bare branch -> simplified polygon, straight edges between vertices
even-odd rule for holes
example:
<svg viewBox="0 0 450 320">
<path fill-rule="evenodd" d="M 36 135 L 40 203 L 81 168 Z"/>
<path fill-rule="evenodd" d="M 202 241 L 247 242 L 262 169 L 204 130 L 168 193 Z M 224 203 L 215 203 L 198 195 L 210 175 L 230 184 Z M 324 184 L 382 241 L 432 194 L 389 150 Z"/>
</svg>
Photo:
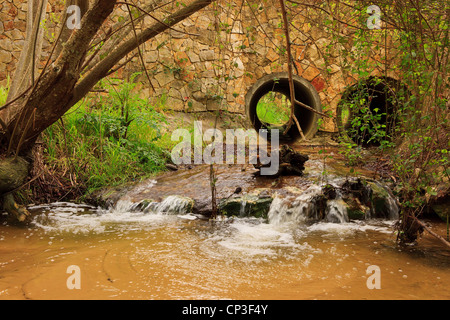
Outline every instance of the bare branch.
<svg viewBox="0 0 450 320">
<path fill-rule="evenodd" d="M 15 71 L 8 95 L 7 102 L 11 101 L 17 97 L 20 88 L 32 86 L 35 79 L 36 59 L 40 56 L 40 52 L 42 47 L 43 31 L 40 27 L 41 23 L 45 16 L 45 11 L 47 4 L 47 0 L 36 0 L 28 2 L 27 31 L 25 43 Z M 12 116 L 7 109 L 5 111 L 8 115 L 1 117 L 7 122 L 8 118 Z"/>
<path fill-rule="evenodd" d="M 279 0 L 281 8 L 282 15 L 286 41 L 286 45 L 288 64 L 288 74 L 290 94 L 291 108 L 290 118 L 285 131 L 285 135 L 288 132 L 292 125 L 293 120 L 294 118 L 299 132 L 303 140 L 307 140 L 300 125 L 295 116 L 295 107 L 296 101 L 294 84 L 293 79 L 293 66 L 291 50 L 291 46 L 289 28 L 289 24 L 284 0 Z"/>
<path fill-rule="evenodd" d="M 91 45 L 91 49 L 98 47 L 95 51 L 89 58 L 82 68 L 84 74 L 85 73 L 89 72 L 95 65 L 99 63 L 104 55 L 108 54 L 112 51 L 122 42 L 129 37 L 132 31 L 132 25 L 129 15 L 121 21 L 116 22 L 113 26 L 111 26 L 107 32 L 105 37 L 98 39 Z M 162 4 L 160 3 L 164 0 L 155 0 L 144 7 L 146 12 L 151 12 L 165 6 L 169 4 L 174 1 L 166 2 Z M 146 15 L 141 15 L 133 20 L 135 24 L 136 24 L 144 19 Z"/>
<path fill-rule="evenodd" d="M 139 45 L 153 38 L 159 34 L 165 31 L 170 27 L 185 19 L 215 1 L 216 0 L 197 0 L 167 17 L 165 23 L 156 22 L 151 26 L 140 33 L 134 38 L 127 40 L 120 45 L 106 57 L 93 67 L 89 73 L 76 85 L 73 98 L 69 104 L 73 105 L 79 100 L 101 79 L 118 63 L 129 53 L 133 51 Z"/>
</svg>

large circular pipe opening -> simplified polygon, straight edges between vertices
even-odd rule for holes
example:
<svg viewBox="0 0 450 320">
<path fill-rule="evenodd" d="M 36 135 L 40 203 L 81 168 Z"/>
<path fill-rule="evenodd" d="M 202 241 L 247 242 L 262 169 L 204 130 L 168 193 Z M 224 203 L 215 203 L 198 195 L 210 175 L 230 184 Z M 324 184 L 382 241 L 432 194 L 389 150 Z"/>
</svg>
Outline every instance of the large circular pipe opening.
<svg viewBox="0 0 450 320">
<path fill-rule="evenodd" d="M 382 140 L 389 141 L 392 137 L 399 114 L 399 103 L 398 98 L 400 91 L 407 89 L 400 82 L 392 78 L 386 77 L 370 77 L 360 81 L 346 89 L 337 108 L 337 123 L 340 133 L 346 135 L 356 143 L 361 145 L 368 146 L 379 145 Z"/>
<path fill-rule="evenodd" d="M 291 110 L 291 103 L 289 97 L 288 97 L 282 93 L 271 91 L 264 95 L 258 102 L 256 110 L 256 114 L 263 126 L 269 128 L 284 127 L 288 124 L 290 116 Z"/>
<path fill-rule="evenodd" d="M 257 131 L 264 128 L 271 129 L 280 129 L 280 138 L 286 141 L 299 139 L 301 136 L 295 123 L 291 127 L 287 134 L 283 136 L 290 113 L 290 90 L 288 73 L 275 73 L 266 76 L 258 80 L 247 93 L 246 98 L 246 113 L 254 128 Z M 305 104 L 320 112 L 322 111 L 320 98 L 315 88 L 305 79 L 294 75 L 293 80 L 296 100 Z M 294 112 L 304 134 L 307 139 L 311 138 L 317 133 L 319 116 L 315 113 L 300 106 L 295 106 Z"/>
</svg>

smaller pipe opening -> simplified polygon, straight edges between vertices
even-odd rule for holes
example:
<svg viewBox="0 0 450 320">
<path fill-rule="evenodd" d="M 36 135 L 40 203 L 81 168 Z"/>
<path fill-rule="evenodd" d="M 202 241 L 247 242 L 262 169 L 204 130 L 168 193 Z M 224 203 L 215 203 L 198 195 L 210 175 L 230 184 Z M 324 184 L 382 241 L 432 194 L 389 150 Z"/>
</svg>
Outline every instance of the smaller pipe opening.
<svg viewBox="0 0 450 320">
<path fill-rule="evenodd" d="M 399 103 L 397 100 L 397 92 L 405 89 L 400 82 L 392 78 L 386 77 L 372 77 L 362 80 L 346 89 L 337 108 L 337 122 L 340 133 L 348 136 L 351 140 L 360 145 L 365 146 L 378 146 L 382 140 L 391 140 L 398 119 L 399 111 Z"/>
</svg>

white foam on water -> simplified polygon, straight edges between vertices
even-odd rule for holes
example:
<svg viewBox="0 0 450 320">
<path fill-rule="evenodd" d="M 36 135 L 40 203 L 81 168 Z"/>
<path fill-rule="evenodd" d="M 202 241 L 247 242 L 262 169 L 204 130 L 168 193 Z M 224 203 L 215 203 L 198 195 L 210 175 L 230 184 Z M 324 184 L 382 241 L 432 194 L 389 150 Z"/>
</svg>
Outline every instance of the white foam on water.
<svg viewBox="0 0 450 320">
<path fill-rule="evenodd" d="M 86 214 L 84 208 L 78 208 L 73 206 L 65 207 L 61 207 L 49 205 L 45 210 L 49 211 L 34 217 L 33 220 L 34 225 L 42 229 L 47 232 L 68 232 L 76 234 L 85 233 L 101 233 L 105 231 L 105 229 L 97 219 L 91 219 L 96 214 L 92 213 Z"/>
<path fill-rule="evenodd" d="M 293 200 L 288 198 L 286 199 L 275 197 L 270 207 L 268 218 L 270 223 L 276 225 L 280 225 L 288 223 L 297 223 L 301 224 L 305 222 L 308 216 L 313 215 L 315 208 L 311 200 L 314 196 L 322 194 L 321 187 L 317 185 L 311 185 L 309 188 Z"/>
<path fill-rule="evenodd" d="M 71 203 L 54 203 L 47 205 L 30 207 L 30 209 L 43 211 L 43 213 L 34 217 L 33 221 L 34 225 L 48 232 L 57 232 L 79 234 L 112 232 L 116 229 L 125 230 L 138 230 L 136 226 L 143 230 L 160 226 L 165 222 L 172 221 L 178 218 L 185 220 L 194 220 L 198 218 L 185 211 L 189 203 L 189 199 L 181 197 L 172 196 L 165 199 L 160 203 L 153 203 L 152 212 L 134 211 L 136 204 L 128 200 L 119 200 L 114 207 L 108 210 L 105 210 L 85 205 L 79 205 Z"/>
<path fill-rule="evenodd" d="M 222 228 L 217 228 L 212 234 L 208 234 L 202 243 L 202 250 L 208 254 L 208 256 L 220 259 L 226 258 L 231 261 L 262 262 L 282 257 L 289 259 L 303 254 L 306 256 L 312 253 L 321 252 L 311 247 L 307 242 L 301 243 L 297 240 L 301 237 L 301 230 L 294 231 L 289 228 L 266 223 L 262 220 L 247 218 L 237 218 Z"/>
<path fill-rule="evenodd" d="M 321 222 L 315 223 L 307 227 L 307 233 L 319 232 L 322 236 L 327 237 L 331 237 L 335 236 L 341 238 L 345 238 L 353 236 L 358 232 L 364 233 L 368 231 L 374 231 L 387 234 L 392 234 L 392 227 L 393 223 L 390 221 L 377 221 L 372 223 L 375 223 L 370 225 L 371 221 L 365 221 L 363 222 L 351 222 L 343 223 Z"/>
<path fill-rule="evenodd" d="M 262 223 L 261 224 L 253 225 L 237 222 L 232 227 L 234 231 L 232 236 L 218 241 L 218 244 L 228 249 L 231 249 L 236 251 L 240 251 L 252 256 L 261 254 L 270 256 L 274 255 L 277 248 L 295 247 L 295 242 L 291 234 L 273 229 L 270 225 Z"/>
<path fill-rule="evenodd" d="M 262 262 L 279 258 L 290 259 L 298 259 L 307 265 L 321 251 L 308 243 L 308 236 L 318 234 L 323 237 L 346 238 L 352 236 L 357 232 L 373 231 L 391 233 L 392 222 L 383 224 L 372 225 L 367 221 L 350 223 L 343 221 L 336 223 L 322 221 L 311 225 L 307 223 L 305 210 L 310 210 L 308 199 L 319 191 L 321 187 L 312 187 L 307 193 L 303 193 L 292 202 L 290 208 L 282 198 L 275 198 L 269 213 L 269 223 L 263 219 L 251 218 L 227 218 L 217 219 L 216 224 L 206 231 L 200 228 L 195 230 L 200 248 L 211 258 L 226 259 L 233 261 Z M 195 215 L 185 212 L 177 214 L 164 214 L 172 209 L 176 211 L 187 204 L 177 198 L 171 198 L 161 203 L 158 210 L 147 213 L 133 211 L 137 203 L 125 200 L 119 201 L 113 209 L 105 210 L 87 206 L 70 204 L 66 206 L 63 204 L 49 205 L 41 208 L 44 212 L 34 218 L 34 224 L 48 233 L 71 234 L 121 234 L 128 231 L 133 232 L 140 232 L 166 226 L 197 219 Z M 175 229 L 170 228 L 170 233 Z M 196 228 L 194 223 L 191 227 Z"/>
<path fill-rule="evenodd" d="M 357 233 L 364 233 L 368 231 L 374 231 L 387 234 L 392 234 L 392 227 L 398 217 L 398 207 L 393 198 L 390 203 L 390 220 L 382 221 L 378 220 L 350 221 L 347 212 L 347 206 L 343 200 L 341 195 L 338 191 L 336 199 L 327 201 L 325 212 L 326 216 L 324 220 L 317 221 L 317 210 L 314 198 L 323 194 L 321 185 L 312 185 L 296 198 L 285 198 L 275 197 L 271 205 L 268 215 L 269 225 L 288 228 L 292 230 L 303 230 L 305 238 L 313 234 L 332 238 L 343 239 L 354 236 Z M 334 180 L 329 184 L 338 184 L 342 181 Z"/>
<path fill-rule="evenodd" d="M 347 209 L 346 204 L 340 199 L 336 199 L 338 200 L 328 200 L 327 205 L 326 213 L 326 217 L 327 221 L 337 223 L 344 223 L 349 221 L 349 219 L 347 213 Z"/>
<path fill-rule="evenodd" d="M 100 234 L 106 232 L 113 232 L 116 227 L 122 230 L 135 229 L 136 224 L 143 229 L 156 226 L 170 218 L 166 216 L 154 214 L 146 214 L 142 212 L 131 212 L 134 203 L 124 200 L 120 200 L 113 209 L 107 210 L 99 209 L 92 207 L 86 212 L 86 206 L 71 205 L 66 207 L 51 204 L 45 207 L 43 213 L 34 217 L 33 224 L 47 232 L 53 232 L 77 234 L 84 234 L 91 233 Z"/>
<path fill-rule="evenodd" d="M 198 217 L 194 215 L 189 213 L 190 214 L 180 215 L 176 216 L 181 219 L 190 220 L 197 220 L 198 218 Z"/>
</svg>

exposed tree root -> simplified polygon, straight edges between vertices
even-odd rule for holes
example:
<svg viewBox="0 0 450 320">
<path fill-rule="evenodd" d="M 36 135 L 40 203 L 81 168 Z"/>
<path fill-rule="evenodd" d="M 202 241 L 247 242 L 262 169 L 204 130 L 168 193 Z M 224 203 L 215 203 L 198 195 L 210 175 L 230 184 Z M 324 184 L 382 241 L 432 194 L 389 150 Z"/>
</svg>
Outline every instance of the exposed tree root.
<svg viewBox="0 0 450 320">
<path fill-rule="evenodd" d="M 29 219 L 31 215 L 30 214 L 27 209 L 23 206 L 18 205 L 15 201 L 13 194 L 6 194 L 3 198 L 3 209 L 9 214 L 13 216 L 20 222 L 24 222 Z"/>
<path fill-rule="evenodd" d="M 422 222 L 416 218 L 415 217 L 415 221 L 421 226 L 429 233 L 433 236 L 437 238 L 439 240 L 445 245 L 450 248 L 450 242 L 449 242 L 443 238 L 443 237 L 439 235 L 434 232 Z"/>
<path fill-rule="evenodd" d="M 22 206 L 18 205 L 15 201 L 14 196 L 12 191 L 23 185 L 29 174 L 29 163 L 24 159 L 20 157 L 14 157 L 0 160 L 0 194 L 3 204 L 3 209 L 9 214 L 16 218 L 18 221 L 23 222 L 27 220 L 30 216 L 29 212 Z"/>
<path fill-rule="evenodd" d="M 417 240 L 418 236 L 423 233 L 424 230 L 434 237 L 440 241 L 446 246 L 450 248 L 450 242 L 438 234 L 433 231 L 423 222 L 418 219 L 416 215 L 412 214 L 405 213 L 402 219 L 397 226 L 399 233 L 397 239 L 401 243 L 411 243 Z"/>
</svg>

